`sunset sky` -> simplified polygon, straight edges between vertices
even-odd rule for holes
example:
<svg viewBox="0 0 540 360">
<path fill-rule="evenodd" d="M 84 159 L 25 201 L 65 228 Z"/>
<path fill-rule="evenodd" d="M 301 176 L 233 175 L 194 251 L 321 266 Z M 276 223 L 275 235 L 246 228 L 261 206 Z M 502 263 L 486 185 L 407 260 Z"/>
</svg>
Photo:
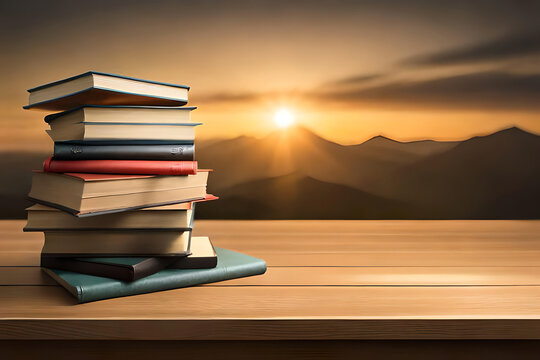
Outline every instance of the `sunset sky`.
<svg viewBox="0 0 540 360">
<path fill-rule="evenodd" d="M 44 150 L 51 146 L 42 118 L 46 113 L 21 110 L 28 100 L 26 89 L 91 70 L 107 72 L 147 79 L 190 85 L 190 105 L 199 106 L 192 118 L 205 124 L 197 133 L 200 138 L 222 138 L 243 135 L 263 136 L 278 129 L 273 119 L 275 112 L 286 107 L 298 123 L 331 140 L 345 144 L 358 143 L 379 134 L 402 140 L 429 138 L 440 139 L 461 139 L 514 125 L 540 134 L 540 1 L 191 1 L 2 1 L 0 8 L 2 84 L 0 88 L 0 144 L 4 150 Z"/>
</svg>

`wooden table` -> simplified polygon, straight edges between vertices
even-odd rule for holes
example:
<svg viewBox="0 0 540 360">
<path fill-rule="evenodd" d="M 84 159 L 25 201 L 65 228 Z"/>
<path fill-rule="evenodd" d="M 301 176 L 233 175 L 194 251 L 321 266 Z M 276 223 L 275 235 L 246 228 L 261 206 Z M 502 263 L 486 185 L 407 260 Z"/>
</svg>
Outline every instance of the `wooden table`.
<svg viewBox="0 0 540 360">
<path fill-rule="evenodd" d="M 197 235 L 209 235 L 215 245 L 266 259 L 269 267 L 265 275 L 196 287 L 101 301 L 78 305 L 68 293 L 39 270 L 39 254 L 42 244 L 42 233 L 22 233 L 23 221 L 0 221 L 0 343 L 3 353 L 39 357 L 46 352 L 50 358 L 98 358 L 104 353 L 114 356 L 120 354 L 136 358 L 160 357 L 235 358 L 270 358 L 276 356 L 299 358 L 374 355 L 384 358 L 453 357 L 476 358 L 488 349 L 497 356 L 539 352 L 540 326 L 540 221 L 198 221 L 194 229 Z"/>
</svg>

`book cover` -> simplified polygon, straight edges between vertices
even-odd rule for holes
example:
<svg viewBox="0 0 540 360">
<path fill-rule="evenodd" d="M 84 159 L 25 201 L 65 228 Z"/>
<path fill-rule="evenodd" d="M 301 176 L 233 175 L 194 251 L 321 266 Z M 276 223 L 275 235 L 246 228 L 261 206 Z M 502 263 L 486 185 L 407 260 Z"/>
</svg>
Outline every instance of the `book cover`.
<svg viewBox="0 0 540 360">
<path fill-rule="evenodd" d="M 53 257 L 42 254 L 41 259 L 41 266 L 43 267 L 70 271 L 90 275 L 115 279 L 128 282 L 137 280 L 155 273 L 167 267 L 179 269 L 196 269 L 213 268 L 217 266 L 217 255 L 208 237 L 191 237 L 190 254 L 186 256 L 164 257 L 83 257 L 75 258 Z"/>
<path fill-rule="evenodd" d="M 206 195 L 206 184 L 209 170 L 203 169 L 198 169 L 197 174 L 184 176 L 147 175 L 109 174 L 61 173 L 53 173 L 38 171 L 34 171 L 31 190 L 28 196 L 32 201 L 63 210 L 79 217 L 100 215 L 105 214 L 179 203 L 205 199 Z"/>
<path fill-rule="evenodd" d="M 47 115 L 44 119 L 45 123 L 50 123 L 56 120 L 84 110 L 97 110 L 98 112 L 113 112 L 115 122 L 119 121 L 128 122 L 133 122 L 133 116 L 118 116 L 124 114 L 131 115 L 135 113 L 141 113 L 141 115 L 148 115 L 150 111 L 155 116 L 157 110 L 157 114 L 165 112 L 168 113 L 188 113 L 198 108 L 197 107 L 191 106 L 145 106 L 123 105 L 83 105 L 81 106 L 64 111 Z M 154 119 L 148 119 L 142 122 L 156 123 Z"/>
<path fill-rule="evenodd" d="M 75 297 L 79 303 L 82 303 L 106 299 L 173 289 L 205 284 L 237 278 L 265 274 L 267 266 L 263 260 L 236 252 L 216 247 L 215 250 L 218 256 L 218 263 L 216 267 L 211 269 L 165 269 L 147 277 L 131 282 L 123 282 L 118 280 L 82 274 L 68 271 L 43 268 L 45 272 L 49 275 Z"/>
<path fill-rule="evenodd" d="M 50 110 L 66 110 L 85 105 L 132 105 L 155 106 L 179 106 L 187 104 L 189 87 L 184 85 L 172 84 L 140 79 L 102 72 L 89 71 L 82 74 L 29 89 L 29 104 L 22 108 L 27 109 Z"/>
<path fill-rule="evenodd" d="M 123 212 L 119 212 L 100 216 L 77 217 L 56 208 L 37 203 L 26 209 L 28 214 L 27 224 L 23 229 L 24 232 L 58 231 L 85 231 L 89 230 L 100 231 L 122 231 L 126 230 L 163 231 L 179 230 L 190 231 L 193 227 L 193 222 L 195 211 L 195 201 L 191 202 L 183 203 Z M 198 200 L 203 202 L 218 199 L 215 196 L 208 194 L 206 198 Z"/>
<path fill-rule="evenodd" d="M 114 142 L 108 141 L 88 141 L 84 142 L 55 142 L 54 147 L 54 160 L 147 160 L 194 161 L 195 144 L 166 144 L 158 142 L 153 143 L 145 142 L 134 142 L 118 141 Z"/>
<path fill-rule="evenodd" d="M 94 173 L 117 174 L 143 174 L 166 175 L 195 175 L 197 172 L 197 161 L 166 161 L 144 160 L 54 160 L 51 156 L 44 161 L 43 167 L 43 171 L 47 172 L 70 173 Z"/>
<path fill-rule="evenodd" d="M 115 279 L 126 282 L 134 281 L 153 274 L 165 268 L 171 263 L 178 259 L 174 257 L 119 257 L 105 258 L 101 257 L 83 258 L 85 257 L 75 258 L 53 257 L 42 254 L 41 259 L 41 267 L 70 271 L 78 273 Z"/>
</svg>

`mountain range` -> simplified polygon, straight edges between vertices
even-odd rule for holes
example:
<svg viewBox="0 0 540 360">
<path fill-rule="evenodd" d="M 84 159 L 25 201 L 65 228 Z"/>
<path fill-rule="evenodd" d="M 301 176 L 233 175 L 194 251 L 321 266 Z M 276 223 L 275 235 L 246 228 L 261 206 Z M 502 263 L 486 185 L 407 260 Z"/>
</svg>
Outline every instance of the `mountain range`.
<svg viewBox="0 0 540 360">
<path fill-rule="evenodd" d="M 198 143 L 196 156 L 201 168 L 214 168 L 209 181 L 209 191 L 219 196 L 221 200 L 197 206 L 198 218 L 293 219 L 410 219 L 499 218 L 517 219 L 540 218 L 540 191 L 537 185 L 540 174 L 540 137 L 515 127 L 458 142 L 445 142 L 429 140 L 406 142 L 396 141 L 383 136 L 377 136 L 357 145 L 344 146 L 330 141 L 302 127 L 294 127 L 279 131 L 260 139 L 248 136 Z M 2 153 L 0 157 L 0 165 L 5 171 L 0 180 L 0 218 L 24 218 L 25 197 L 30 187 L 31 170 L 40 168 L 46 154 L 24 153 Z"/>
</svg>

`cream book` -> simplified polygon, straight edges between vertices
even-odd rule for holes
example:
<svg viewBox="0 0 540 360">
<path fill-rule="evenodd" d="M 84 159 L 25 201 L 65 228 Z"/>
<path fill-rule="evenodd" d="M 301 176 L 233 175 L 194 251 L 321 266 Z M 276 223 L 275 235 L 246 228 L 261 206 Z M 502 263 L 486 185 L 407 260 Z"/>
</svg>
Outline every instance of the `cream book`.
<svg viewBox="0 0 540 360">
<path fill-rule="evenodd" d="M 96 256 L 112 256 L 116 257 L 129 256 L 184 256 L 189 254 L 191 231 L 119 231 L 115 232 L 105 231 L 45 231 L 45 240 L 42 252 L 43 256 L 60 256 L 73 257 Z"/>
<path fill-rule="evenodd" d="M 111 105 L 85 105 L 76 108 L 58 113 L 47 115 L 44 119 L 49 125 L 58 127 L 82 122 L 131 124 L 135 123 L 140 124 L 176 124 L 191 123 L 191 113 L 197 107 L 159 106 L 133 106 Z"/>
<path fill-rule="evenodd" d="M 123 175 L 101 174 L 65 173 L 50 173 L 37 171 L 33 173 L 32 186 L 29 194 L 29 198 L 39 203 L 66 211 L 78 217 L 118 212 L 156 206 L 173 204 L 204 199 L 206 198 L 206 187 L 209 170 L 200 170 L 194 175 L 181 176 L 151 175 Z"/>
<path fill-rule="evenodd" d="M 107 230 L 111 231 L 124 230 L 191 230 L 193 225 L 194 205 L 189 202 L 177 204 L 160 206 L 136 210 L 107 214 L 99 216 L 87 217 L 78 218 L 69 213 L 52 207 L 39 204 L 35 204 L 27 209 L 28 219 L 24 231 L 80 230 Z"/>
<path fill-rule="evenodd" d="M 85 121 L 58 126 L 53 122 L 51 125 L 51 130 L 45 130 L 54 142 L 67 141 L 87 141 L 132 140 L 153 140 L 181 142 L 193 142 L 195 138 L 195 127 L 201 123 L 167 124 L 122 123 L 112 123 L 90 122 Z"/>
<path fill-rule="evenodd" d="M 23 108 L 28 109 L 51 110 L 66 110 L 85 105 L 140 105 L 163 106 L 179 106 L 187 104 L 189 87 L 184 85 L 180 85 L 140 79 L 95 71 L 90 71 L 85 73 L 29 89 L 29 103 Z"/>
</svg>

